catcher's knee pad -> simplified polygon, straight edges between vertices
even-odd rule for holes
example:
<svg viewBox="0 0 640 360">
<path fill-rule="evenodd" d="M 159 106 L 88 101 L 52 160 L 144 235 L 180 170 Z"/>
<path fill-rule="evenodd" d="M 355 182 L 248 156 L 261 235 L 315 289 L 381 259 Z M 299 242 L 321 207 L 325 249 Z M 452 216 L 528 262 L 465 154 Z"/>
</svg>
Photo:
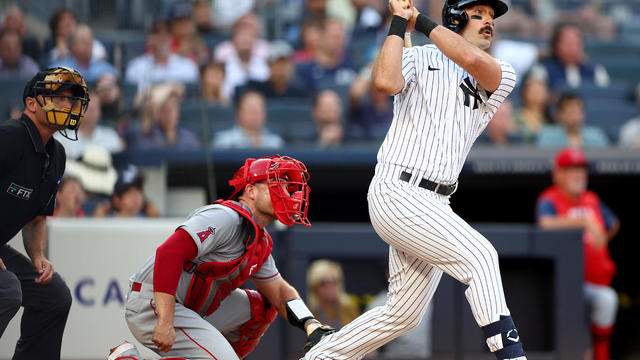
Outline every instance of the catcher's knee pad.
<svg viewBox="0 0 640 360">
<path fill-rule="evenodd" d="M 500 320 L 482 327 L 490 351 L 494 353 L 497 359 L 501 360 L 506 359 L 514 359 L 523 358 L 525 355 L 517 330 L 511 316 L 504 316 L 500 315 Z"/>
<path fill-rule="evenodd" d="M 240 359 L 245 358 L 256 346 L 259 342 L 261 337 L 266 331 L 269 326 L 275 319 L 277 315 L 277 309 L 269 303 L 267 299 L 262 294 L 253 290 L 241 289 L 245 291 L 249 298 L 251 313 L 251 319 L 234 331 L 234 335 L 239 335 L 238 340 L 229 342 Z"/>
</svg>

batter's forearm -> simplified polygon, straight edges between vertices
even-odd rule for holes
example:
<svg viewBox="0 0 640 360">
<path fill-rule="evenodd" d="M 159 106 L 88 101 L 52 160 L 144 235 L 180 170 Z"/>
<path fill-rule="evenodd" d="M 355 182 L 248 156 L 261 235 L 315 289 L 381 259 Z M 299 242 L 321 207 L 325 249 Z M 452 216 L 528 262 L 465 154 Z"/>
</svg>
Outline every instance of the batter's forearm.
<svg viewBox="0 0 640 360">
<path fill-rule="evenodd" d="M 389 95 L 394 95 L 401 91 L 404 86 L 404 78 L 402 74 L 402 60 L 404 41 L 401 37 L 395 36 L 388 36 L 385 40 L 378 56 L 374 64 L 372 72 L 372 80 L 375 87 L 380 91 Z"/>
<path fill-rule="evenodd" d="M 442 26 L 438 26 L 431 31 L 430 38 L 433 42 L 446 56 L 464 69 L 476 79 L 484 89 L 491 92 L 495 91 L 498 87 L 502 79 L 502 72 L 500 66 L 496 60 L 485 51 L 468 41 L 458 34 Z"/>
<path fill-rule="evenodd" d="M 158 318 L 158 323 L 162 325 L 173 325 L 175 310 L 175 296 L 166 293 L 160 292 L 154 292 L 154 294 L 156 305 L 156 310 Z"/>
<path fill-rule="evenodd" d="M 25 225 L 22 230 L 23 243 L 26 251 L 30 258 L 34 263 L 39 259 L 45 258 L 46 242 L 47 242 L 46 235 L 46 217 L 42 216 L 38 216 Z"/>
</svg>

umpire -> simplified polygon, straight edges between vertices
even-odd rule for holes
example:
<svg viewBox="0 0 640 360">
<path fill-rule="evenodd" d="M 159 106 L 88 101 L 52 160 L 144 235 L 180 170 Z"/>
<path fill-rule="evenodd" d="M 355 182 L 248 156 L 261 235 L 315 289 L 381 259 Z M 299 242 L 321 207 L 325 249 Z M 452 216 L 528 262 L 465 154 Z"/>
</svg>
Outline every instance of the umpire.
<svg viewBox="0 0 640 360">
<path fill-rule="evenodd" d="M 0 337 L 21 305 L 25 308 L 21 322 L 21 334 L 16 346 L 13 360 L 60 359 L 61 342 L 72 299 L 69 289 L 45 255 L 47 235 L 46 216 L 53 215 L 55 194 L 64 171 L 66 159 L 64 147 L 51 136 L 57 131 L 71 139 L 77 139 L 77 129 L 81 122 L 89 100 L 86 85 L 81 75 L 76 70 L 60 67 L 41 71 L 25 85 L 23 96 L 25 110 L 19 120 L 10 120 L 0 124 Z M 7 244 L 21 229 L 24 246 L 30 260 Z"/>
</svg>

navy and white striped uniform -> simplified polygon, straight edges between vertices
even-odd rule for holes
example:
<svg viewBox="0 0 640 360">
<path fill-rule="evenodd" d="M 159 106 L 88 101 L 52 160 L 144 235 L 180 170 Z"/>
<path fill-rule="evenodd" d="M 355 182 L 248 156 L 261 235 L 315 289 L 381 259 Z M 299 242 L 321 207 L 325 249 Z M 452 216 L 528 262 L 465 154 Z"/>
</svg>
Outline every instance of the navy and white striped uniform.
<svg viewBox="0 0 640 360">
<path fill-rule="evenodd" d="M 449 205 L 449 195 L 443 195 L 418 186 L 423 179 L 446 185 L 455 184 L 471 147 L 515 85 L 516 75 L 511 65 L 498 60 L 502 73 L 501 83 L 493 93 L 486 92 L 469 73 L 447 57 L 434 45 L 403 49 L 402 63 L 403 89 L 394 98 L 394 119 L 378 154 L 375 175 L 369 187 L 368 198 L 371 221 L 378 235 L 390 245 L 389 259 L 390 273 L 387 303 L 365 313 L 338 332 L 326 337 L 305 356 L 307 360 L 330 359 L 358 359 L 417 325 L 431 300 L 443 271 L 468 286 L 466 295 L 476 321 L 482 327 L 488 339 L 487 343 L 492 351 L 506 350 L 508 342 L 518 343 L 519 339 L 506 304 L 501 280 L 497 253 L 488 240 L 452 211 Z M 526 359 L 517 355 L 512 358 Z"/>
</svg>

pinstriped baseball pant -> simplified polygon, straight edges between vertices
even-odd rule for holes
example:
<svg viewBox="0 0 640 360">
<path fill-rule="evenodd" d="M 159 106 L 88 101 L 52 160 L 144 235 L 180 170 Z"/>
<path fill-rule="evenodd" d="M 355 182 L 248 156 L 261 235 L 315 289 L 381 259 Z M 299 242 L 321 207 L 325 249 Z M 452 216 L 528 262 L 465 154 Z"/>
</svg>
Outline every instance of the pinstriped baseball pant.
<svg viewBox="0 0 640 360">
<path fill-rule="evenodd" d="M 336 333 L 325 338 L 304 357 L 308 360 L 331 359 L 360 359 L 366 354 L 416 326 L 420 320 L 434 294 L 443 271 L 468 286 L 465 293 L 478 326 L 484 326 L 499 320 L 501 315 L 509 315 L 501 281 L 497 253 L 489 241 L 453 212 L 446 197 L 399 180 L 374 178 L 370 186 L 368 195 L 369 209 L 372 225 L 380 237 L 390 245 L 389 259 L 390 273 L 388 295 L 386 304 L 366 312 Z"/>
</svg>

